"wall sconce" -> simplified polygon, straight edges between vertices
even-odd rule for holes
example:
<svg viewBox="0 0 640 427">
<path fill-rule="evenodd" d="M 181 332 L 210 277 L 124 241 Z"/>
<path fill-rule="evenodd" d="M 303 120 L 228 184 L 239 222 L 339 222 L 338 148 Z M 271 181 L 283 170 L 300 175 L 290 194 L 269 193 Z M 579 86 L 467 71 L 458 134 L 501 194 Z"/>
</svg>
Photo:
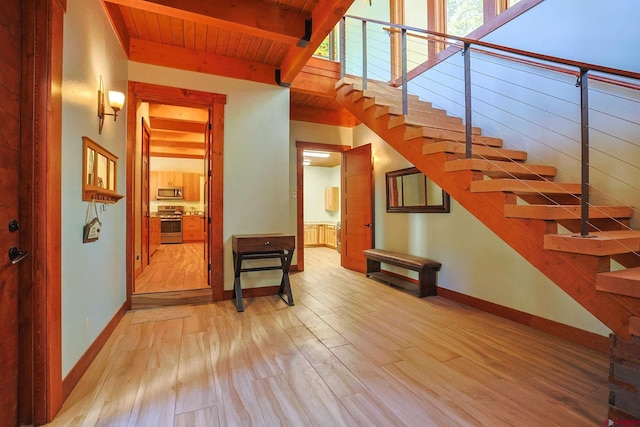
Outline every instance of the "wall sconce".
<svg viewBox="0 0 640 427">
<path fill-rule="evenodd" d="M 125 96 L 122 92 L 112 91 L 108 91 L 108 98 L 109 104 L 112 109 L 114 113 L 105 113 L 104 90 L 102 78 L 100 75 L 100 85 L 98 93 L 98 107 L 99 127 L 99 134 L 101 134 L 103 126 L 104 120 L 105 115 L 114 116 L 114 121 L 116 121 L 118 112 L 121 110 L 124 104 Z"/>
</svg>

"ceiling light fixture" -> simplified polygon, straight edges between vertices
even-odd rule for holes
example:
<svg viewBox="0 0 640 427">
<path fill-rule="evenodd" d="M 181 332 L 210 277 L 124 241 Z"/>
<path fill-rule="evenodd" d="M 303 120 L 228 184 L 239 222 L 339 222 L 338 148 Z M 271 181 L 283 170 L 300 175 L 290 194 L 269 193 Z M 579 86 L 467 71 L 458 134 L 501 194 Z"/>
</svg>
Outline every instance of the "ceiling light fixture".
<svg viewBox="0 0 640 427">
<path fill-rule="evenodd" d="M 108 102 L 114 113 L 105 113 L 104 92 L 104 88 L 103 83 L 102 76 L 100 76 L 100 83 L 98 93 L 98 106 L 99 128 L 99 134 L 101 134 L 103 126 L 104 120 L 105 115 L 114 116 L 114 121 L 116 121 L 118 112 L 122 109 L 125 100 L 125 96 L 122 92 L 112 91 L 108 91 Z"/>
<path fill-rule="evenodd" d="M 330 157 L 330 154 L 325 152 L 315 152 L 303 151 L 303 155 L 309 157 L 327 158 Z"/>
</svg>

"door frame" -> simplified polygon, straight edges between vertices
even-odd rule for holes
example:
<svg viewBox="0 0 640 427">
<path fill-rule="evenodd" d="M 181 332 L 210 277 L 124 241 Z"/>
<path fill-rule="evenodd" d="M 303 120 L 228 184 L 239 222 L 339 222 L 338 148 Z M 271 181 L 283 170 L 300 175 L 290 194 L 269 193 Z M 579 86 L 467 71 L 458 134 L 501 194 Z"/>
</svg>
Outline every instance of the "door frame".
<svg viewBox="0 0 640 427">
<path fill-rule="evenodd" d="M 297 234 L 298 238 L 297 265 L 296 267 L 297 271 L 304 271 L 304 176 L 303 151 L 307 150 L 337 152 L 342 153 L 351 149 L 351 146 L 309 142 L 300 141 L 296 141 L 296 152 L 297 186 L 296 190 L 297 194 Z"/>
<path fill-rule="evenodd" d="M 127 178 L 126 208 L 127 212 L 126 263 L 126 292 L 127 296 L 126 305 L 127 309 L 131 309 L 133 289 L 135 277 L 135 237 L 136 233 L 135 202 L 135 186 L 137 178 L 135 168 L 140 155 L 136 150 L 136 135 L 137 111 L 141 102 L 149 102 L 199 108 L 209 108 L 211 112 L 211 122 L 213 130 L 212 144 L 209 151 L 212 167 L 212 178 L 214 185 L 210 187 L 209 212 L 205 212 L 212 225 L 208 243 L 212 258 L 216 262 L 211 265 L 211 276 L 212 301 L 223 300 L 224 277 L 223 226 L 223 158 L 224 136 L 224 106 L 226 102 L 226 95 L 139 82 L 129 81 L 127 101 L 127 160 L 126 164 Z"/>
<path fill-rule="evenodd" d="M 62 378 L 61 245 L 61 213 L 62 91 L 63 35 L 66 0 L 29 0 L 21 2 L 21 50 L 20 139 L 20 181 L 18 190 L 20 194 L 20 247 L 30 251 L 30 255 L 19 265 L 19 315 L 18 420 L 21 425 L 42 425 L 52 420 L 61 408 L 64 399 Z"/>
</svg>

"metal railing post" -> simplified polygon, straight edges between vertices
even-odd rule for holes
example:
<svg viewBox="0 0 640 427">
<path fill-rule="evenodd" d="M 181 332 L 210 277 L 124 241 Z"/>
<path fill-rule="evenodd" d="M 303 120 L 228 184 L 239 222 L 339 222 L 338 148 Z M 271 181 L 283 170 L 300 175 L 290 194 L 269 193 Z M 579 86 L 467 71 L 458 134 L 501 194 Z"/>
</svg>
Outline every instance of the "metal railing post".
<svg viewBox="0 0 640 427">
<path fill-rule="evenodd" d="M 367 37 L 366 22 L 364 19 L 362 22 L 362 53 L 363 57 L 362 72 L 362 84 L 363 90 L 367 90 Z"/>
<path fill-rule="evenodd" d="M 346 75 L 346 18 L 342 17 L 340 21 L 339 27 L 340 35 L 339 34 L 340 40 L 340 50 L 339 54 L 340 70 L 340 79 L 344 78 Z"/>
<path fill-rule="evenodd" d="M 589 172 L 590 166 L 589 161 L 589 117 L 588 86 L 588 69 L 581 69 L 578 84 L 580 88 L 581 118 L 581 219 L 580 223 L 581 237 L 589 237 L 588 223 L 589 221 Z"/>
<path fill-rule="evenodd" d="M 464 70 L 465 92 L 465 135 L 466 139 L 465 158 L 472 158 L 472 122 L 471 89 L 471 71 L 470 44 L 465 41 L 463 50 L 464 62 Z"/>
<path fill-rule="evenodd" d="M 401 34 L 401 41 L 402 81 L 402 103 L 403 115 L 408 115 L 408 96 L 407 63 L 407 31 L 403 27 Z"/>
</svg>

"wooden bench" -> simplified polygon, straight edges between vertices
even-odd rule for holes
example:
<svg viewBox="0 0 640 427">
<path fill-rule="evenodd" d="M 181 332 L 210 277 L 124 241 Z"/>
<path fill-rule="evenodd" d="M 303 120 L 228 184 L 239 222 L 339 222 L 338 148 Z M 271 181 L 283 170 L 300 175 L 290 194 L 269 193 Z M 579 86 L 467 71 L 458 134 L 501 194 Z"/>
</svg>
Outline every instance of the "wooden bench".
<svg viewBox="0 0 640 427">
<path fill-rule="evenodd" d="M 367 262 L 366 267 L 366 276 L 374 278 L 389 284 L 393 285 L 406 289 L 415 290 L 416 284 L 410 281 L 394 275 L 391 275 L 381 271 L 380 264 L 383 263 L 399 267 L 418 272 L 419 276 L 418 283 L 418 296 L 421 297 L 437 295 L 437 272 L 441 269 L 441 264 L 432 260 L 407 254 L 394 252 L 380 249 L 367 249 L 363 251 Z"/>
</svg>

